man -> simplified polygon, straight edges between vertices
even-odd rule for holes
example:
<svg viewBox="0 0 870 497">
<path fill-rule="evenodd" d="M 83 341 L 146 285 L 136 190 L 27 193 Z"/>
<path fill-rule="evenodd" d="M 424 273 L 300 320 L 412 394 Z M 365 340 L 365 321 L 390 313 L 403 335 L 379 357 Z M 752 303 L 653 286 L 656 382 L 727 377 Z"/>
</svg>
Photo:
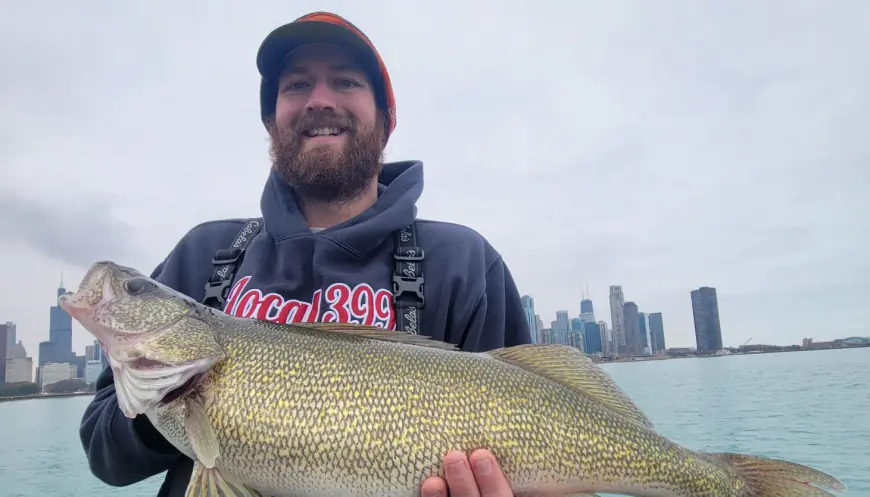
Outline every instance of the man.
<svg viewBox="0 0 870 497">
<path fill-rule="evenodd" d="M 261 45 L 256 62 L 261 75 L 261 116 L 271 139 L 272 168 L 261 197 L 262 220 L 217 220 L 193 227 L 151 275 L 164 284 L 233 315 L 284 322 L 340 321 L 361 323 L 423 334 L 475 351 L 526 343 L 530 338 L 518 291 L 500 255 L 477 233 L 463 226 L 416 219 L 415 203 L 422 190 L 422 163 L 413 161 L 382 164 L 383 149 L 396 124 L 395 102 L 389 76 L 376 50 L 361 32 L 342 18 L 328 13 L 313 13 L 272 31 Z M 193 462 L 169 444 L 143 416 L 128 420 L 118 409 L 110 367 L 98 379 L 98 392 L 84 414 L 80 434 L 92 472 L 109 485 L 126 486 L 167 470 L 159 496 L 183 496 Z M 445 455 L 446 479 L 432 477 L 422 483 L 422 494 L 461 497 L 497 497 L 513 495 L 491 453 L 479 450 L 468 458 L 460 452 Z"/>
</svg>

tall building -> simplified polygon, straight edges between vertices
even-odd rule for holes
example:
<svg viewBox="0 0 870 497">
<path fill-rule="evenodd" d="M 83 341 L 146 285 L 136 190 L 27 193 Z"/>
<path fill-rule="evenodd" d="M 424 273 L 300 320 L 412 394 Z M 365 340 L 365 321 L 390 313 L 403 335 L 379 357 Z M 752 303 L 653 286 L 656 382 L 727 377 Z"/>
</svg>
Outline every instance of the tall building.
<svg viewBox="0 0 870 497">
<path fill-rule="evenodd" d="M 542 328 L 540 335 L 539 343 L 544 344 L 553 344 L 557 343 L 555 340 L 555 330 L 551 328 Z"/>
<path fill-rule="evenodd" d="M 43 361 L 41 355 L 39 361 L 41 365 L 47 362 L 69 362 L 73 354 L 72 349 L 72 317 L 56 304 L 50 308 L 49 341 L 54 344 L 53 356 L 51 361 Z M 57 290 L 57 297 L 60 297 L 66 291 L 61 282 L 61 286 Z"/>
<path fill-rule="evenodd" d="M 94 349 L 93 356 L 93 360 L 100 361 L 102 368 L 105 369 L 108 365 L 108 358 L 104 353 L 101 344 L 98 340 L 95 340 L 93 345 Z"/>
<path fill-rule="evenodd" d="M 567 344 L 568 337 L 568 333 L 570 329 L 570 325 L 568 311 L 564 310 L 560 310 L 556 312 L 556 319 L 553 323 L 553 327 L 557 335 L 557 343 L 562 344 Z"/>
<path fill-rule="evenodd" d="M 523 295 L 521 299 L 526 321 L 529 329 L 530 339 L 533 344 L 537 342 L 538 335 L 537 330 L 537 325 L 535 317 L 534 299 L 528 295 Z"/>
<path fill-rule="evenodd" d="M 570 321 L 570 327 L 567 344 L 581 350 L 585 350 L 584 341 L 584 321 L 580 318 L 572 318 Z"/>
<path fill-rule="evenodd" d="M 599 324 L 594 322 L 584 322 L 585 329 L 584 332 L 584 353 L 591 355 L 599 354 L 603 353 L 602 343 L 601 339 L 602 335 Z"/>
<path fill-rule="evenodd" d="M 643 354 L 643 346 L 639 328 L 639 323 L 638 308 L 635 302 L 627 302 L 623 305 L 624 327 L 624 335 L 626 344 L 624 347 L 625 354 L 633 356 L 638 356 Z"/>
<path fill-rule="evenodd" d="M 666 350 L 665 340 L 664 336 L 662 316 L 662 312 L 657 312 L 648 314 L 650 328 L 651 350 L 653 354 Z"/>
<path fill-rule="evenodd" d="M 638 327 L 642 345 L 642 349 L 643 353 L 647 354 L 652 353 L 648 319 L 647 318 L 647 314 L 643 312 L 638 312 Z"/>
<path fill-rule="evenodd" d="M 44 341 L 39 343 L 38 356 L 38 366 L 41 367 L 45 365 L 45 364 L 58 362 L 56 359 L 56 355 L 55 351 L 56 347 L 56 344 L 50 341 Z"/>
<path fill-rule="evenodd" d="M 587 298 L 580 301 L 580 317 L 587 323 L 591 322 L 595 322 L 593 306 L 592 300 Z"/>
<path fill-rule="evenodd" d="M 535 300 L 529 295 L 523 295 L 521 299 L 523 303 L 523 312 L 526 316 L 526 322 L 529 326 L 529 333 L 532 343 L 538 343 L 538 323 L 535 312 Z"/>
<path fill-rule="evenodd" d="M 7 349 L 7 339 L 9 332 L 8 324 L 2 324 L 0 327 L 0 383 L 6 383 L 6 378 L 7 362 L 8 358 L 11 353 L 11 348 Z"/>
<path fill-rule="evenodd" d="M 697 353 L 714 353 L 723 348 L 722 335 L 720 325 L 716 289 L 711 287 L 702 287 L 696 290 L 691 291 L 691 294 Z"/>
<path fill-rule="evenodd" d="M 602 354 L 613 354 L 612 338 L 611 333 L 606 322 L 604 321 L 597 321 L 601 335 Z"/>
<path fill-rule="evenodd" d="M 86 384 L 90 385 L 96 383 L 97 380 L 103 369 L 101 362 L 98 360 L 87 360 L 85 367 L 85 373 L 83 377 Z"/>
<path fill-rule="evenodd" d="M 7 358 L 11 357 L 11 352 L 13 347 L 16 343 L 16 327 L 15 323 L 11 322 L 5 322 L 7 336 L 6 345 L 6 356 Z"/>
<path fill-rule="evenodd" d="M 609 287 L 609 294 L 611 317 L 612 336 L 614 348 L 613 352 L 617 354 L 625 353 L 626 344 L 625 327 L 625 322 L 623 312 L 623 307 L 625 303 L 622 287 L 618 285 L 613 285 Z"/>
</svg>

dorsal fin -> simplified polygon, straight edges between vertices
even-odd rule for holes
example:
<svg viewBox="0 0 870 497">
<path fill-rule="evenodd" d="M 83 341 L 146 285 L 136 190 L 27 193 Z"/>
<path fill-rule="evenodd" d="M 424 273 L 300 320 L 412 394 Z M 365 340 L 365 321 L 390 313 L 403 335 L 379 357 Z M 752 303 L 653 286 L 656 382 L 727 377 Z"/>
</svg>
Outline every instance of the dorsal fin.
<svg viewBox="0 0 870 497">
<path fill-rule="evenodd" d="M 487 352 L 488 355 L 544 377 L 580 393 L 618 414 L 645 427 L 652 429 L 653 425 L 634 403 L 602 369 L 578 349 L 564 345 L 533 345 L 529 344 L 497 349 Z"/>
<path fill-rule="evenodd" d="M 427 336 L 410 334 L 405 332 L 381 329 L 377 327 L 348 323 L 329 323 L 315 322 L 313 323 L 294 323 L 293 326 L 312 328 L 329 332 L 339 333 L 362 337 L 377 340 L 400 343 L 443 350 L 456 351 L 460 350 L 455 345 L 437 340 Z"/>
</svg>

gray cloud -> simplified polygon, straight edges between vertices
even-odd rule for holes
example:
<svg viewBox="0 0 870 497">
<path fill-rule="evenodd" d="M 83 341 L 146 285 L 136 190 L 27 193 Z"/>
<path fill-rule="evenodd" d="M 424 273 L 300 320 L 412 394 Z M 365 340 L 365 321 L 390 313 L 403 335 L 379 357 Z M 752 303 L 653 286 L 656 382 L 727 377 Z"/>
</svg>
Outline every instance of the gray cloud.
<svg viewBox="0 0 870 497">
<path fill-rule="evenodd" d="M 487 236 L 504 255 L 523 293 L 533 294 L 545 324 L 562 308 L 577 314 L 583 290 L 588 284 L 598 317 L 609 321 L 607 287 L 618 283 L 643 312 L 662 311 L 670 345 L 694 345 L 689 290 L 707 284 L 718 289 L 725 342 L 799 343 L 805 335 L 819 340 L 868 332 L 870 318 L 870 219 L 870 143 L 870 61 L 860 55 L 870 42 L 866 1 L 838 1 L 836 10 L 817 2 L 562 3 L 530 6 L 525 2 L 437 4 L 330 1 L 320 7 L 347 16 L 373 39 L 390 69 L 398 100 L 398 128 L 387 149 L 389 160 L 420 159 L 426 163 L 426 189 L 419 205 L 422 216 L 467 224 Z M 0 320 L 13 319 L 33 345 L 45 335 L 45 314 L 58 273 L 51 260 L 32 255 L 33 245 L 81 265 L 111 253 L 149 271 L 191 226 L 206 219 L 255 215 L 268 165 L 266 136 L 259 119 L 254 54 L 265 33 L 305 11 L 288 11 L 286 2 L 264 1 L 254 10 L 238 2 L 220 1 L 205 8 L 194 2 L 52 4 L 51 10 L 18 2 L 0 6 L 0 58 L 0 172 L 3 189 L 25 200 L 42 224 L 29 246 L 0 241 L 0 255 L 28 262 L 8 268 L 6 277 L 19 282 L 15 292 L 0 289 Z M 101 241 L 79 240 L 84 233 L 103 233 Z"/>
<path fill-rule="evenodd" d="M 112 199 L 93 200 L 79 205 L 55 201 L 52 205 L 39 200 L 22 197 L 10 192 L 0 192 L 0 244 L 17 245 L 21 251 L 31 249 L 38 253 L 69 265 L 86 268 L 96 260 L 104 259 L 127 260 L 139 256 L 133 227 L 112 217 Z"/>
</svg>

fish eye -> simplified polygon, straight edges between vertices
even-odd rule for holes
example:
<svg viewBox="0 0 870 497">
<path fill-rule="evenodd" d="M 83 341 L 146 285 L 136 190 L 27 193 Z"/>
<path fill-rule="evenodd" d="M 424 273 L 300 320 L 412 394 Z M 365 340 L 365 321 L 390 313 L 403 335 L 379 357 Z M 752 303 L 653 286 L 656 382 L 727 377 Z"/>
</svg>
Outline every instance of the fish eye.
<svg viewBox="0 0 870 497">
<path fill-rule="evenodd" d="M 144 293 L 152 290 L 156 287 L 149 279 L 140 277 L 127 280 L 124 283 L 124 287 L 126 291 L 132 295 L 136 295 Z"/>
</svg>

